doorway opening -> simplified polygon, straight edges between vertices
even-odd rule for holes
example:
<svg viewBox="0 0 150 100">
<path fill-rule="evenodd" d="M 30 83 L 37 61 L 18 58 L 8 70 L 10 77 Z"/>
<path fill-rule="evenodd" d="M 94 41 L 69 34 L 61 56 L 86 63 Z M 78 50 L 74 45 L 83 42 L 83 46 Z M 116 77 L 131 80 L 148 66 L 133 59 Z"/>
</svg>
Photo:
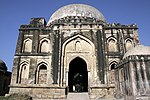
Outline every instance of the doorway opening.
<svg viewBox="0 0 150 100">
<path fill-rule="evenodd" d="M 70 62 L 69 66 L 68 81 L 69 88 L 69 92 L 88 92 L 88 78 L 87 65 L 85 61 L 79 57 L 78 57 L 74 59 Z"/>
</svg>

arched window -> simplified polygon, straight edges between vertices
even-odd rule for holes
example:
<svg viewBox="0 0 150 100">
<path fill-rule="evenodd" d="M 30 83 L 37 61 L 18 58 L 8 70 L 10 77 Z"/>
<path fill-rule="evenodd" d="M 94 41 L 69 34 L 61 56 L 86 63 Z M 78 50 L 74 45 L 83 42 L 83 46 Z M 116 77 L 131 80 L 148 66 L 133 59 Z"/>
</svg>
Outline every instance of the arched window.
<svg viewBox="0 0 150 100">
<path fill-rule="evenodd" d="M 24 47 L 23 52 L 31 52 L 32 50 L 32 40 L 28 38 L 28 40 L 27 38 L 24 42 Z"/>
<path fill-rule="evenodd" d="M 133 47 L 132 42 L 133 41 L 129 39 L 127 40 L 126 41 L 126 51 L 127 51 Z"/>
<path fill-rule="evenodd" d="M 116 64 L 112 63 L 114 64 L 111 64 L 110 69 L 113 70 L 115 69 Z"/>
<path fill-rule="evenodd" d="M 36 83 L 41 84 L 46 84 L 47 78 L 47 67 L 43 64 L 39 67 L 38 74 L 38 82 Z"/>
<path fill-rule="evenodd" d="M 20 83 L 27 83 L 29 72 L 29 68 L 27 64 L 23 64 L 22 66 L 21 64 L 20 77 Z"/>
<path fill-rule="evenodd" d="M 111 64 L 110 62 L 109 71 L 110 69 L 108 76 L 109 74 L 108 80 L 109 78 L 109 83 L 114 83 L 115 81 L 115 75 L 114 70 L 116 66 L 117 63 L 116 62 L 112 62 Z"/>
<path fill-rule="evenodd" d="M 49 49 L 48 44 L 48 40 L 47 42 L 46 40 L 42 42 L 41 45 L 41 50 L 40 48 L 41 52 L 48 52 L 48 47 Z"/>
<path fill-rule="evenodd" d="M 39 52 L 42 52 L 40 53 L 45 52 L 49 52 L 50 49 L 49 40 L 46 38 L 42 39 L 40 42 L 40 47 L 39 45 L 40 49 L 39 47 Z"/>
<path fill-rule="evenodd" d="M 76 52 L 77 51 L 81 51 L 81 46 L 80 41 L 77 41 L 75 45 Z"/>
<path fill-rule="evenodd" d="M 108 42 L 108 51 L 111 52 L 116 52 L 117 50 L 117 44 L 115 40 L 116 39 L 109 39 Z"/>
</svg>

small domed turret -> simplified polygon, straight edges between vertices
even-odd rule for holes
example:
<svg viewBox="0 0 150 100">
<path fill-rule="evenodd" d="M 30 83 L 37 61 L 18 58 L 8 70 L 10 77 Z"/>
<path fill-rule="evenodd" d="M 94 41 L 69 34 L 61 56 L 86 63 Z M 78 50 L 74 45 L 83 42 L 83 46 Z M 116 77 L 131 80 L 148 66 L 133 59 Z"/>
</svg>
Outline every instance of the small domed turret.
<svg viewBox="0 0 150 100">
<path fill-rule="evenodd" d="M 7 70 L 6 64 L 0 59 L 0 69 L 3 70 Z"/>
<path fill-rule="evenodd" d="M 136 55 L 150 55 L 150 47 L 142 45 L 138 45 L 132 48 L 128 51 L 126 52 L 123 58 L 125 58 L 129 56 Z"/>
</svg>

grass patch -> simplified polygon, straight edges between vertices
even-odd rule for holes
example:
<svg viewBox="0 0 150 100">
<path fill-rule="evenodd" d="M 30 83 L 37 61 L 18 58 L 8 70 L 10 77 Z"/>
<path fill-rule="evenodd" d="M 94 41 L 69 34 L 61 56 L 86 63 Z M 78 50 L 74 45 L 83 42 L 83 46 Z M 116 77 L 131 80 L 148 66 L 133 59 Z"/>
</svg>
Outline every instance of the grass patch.
<svg viewBox="0 0 150 100">
<path fill-rule="evenodd" d="M 12 94 L 6 97 L 2 96 L 0 96 L 0 100 L 33 100 L 31 99 L 33 98 L 28 95 L 24 94 L 20 94 L 14 93 L 16 94 Z"/>
<path fill-rule="evenodd" d="M 1 96 L 0 95 L 0 100 L 9 100 L 5 98 L 7 97 Z"/>
</svg>

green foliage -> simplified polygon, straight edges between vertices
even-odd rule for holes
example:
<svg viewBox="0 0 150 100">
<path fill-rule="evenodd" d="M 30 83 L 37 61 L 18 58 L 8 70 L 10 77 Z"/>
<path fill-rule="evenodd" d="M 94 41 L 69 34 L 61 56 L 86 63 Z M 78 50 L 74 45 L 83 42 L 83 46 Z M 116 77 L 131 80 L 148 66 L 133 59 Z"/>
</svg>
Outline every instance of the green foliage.
<svg viewBox="0 0 150 100">
<path fill-rule="evenodd" d="M 0 95 L 0 100 L 9 100 L 5 98 L 7 97 L 1 96 Z"/>
<path fill-rule="evenodd" d="M 16 94 L 11 94 L 11 95 L 6 97 L 2 96 L 1 95 L 0 100 L 33 100 L 31 99 L 33 98 L 28 95 L 24 94 L 20 94 L 14 93 Z"/>
</svg>

